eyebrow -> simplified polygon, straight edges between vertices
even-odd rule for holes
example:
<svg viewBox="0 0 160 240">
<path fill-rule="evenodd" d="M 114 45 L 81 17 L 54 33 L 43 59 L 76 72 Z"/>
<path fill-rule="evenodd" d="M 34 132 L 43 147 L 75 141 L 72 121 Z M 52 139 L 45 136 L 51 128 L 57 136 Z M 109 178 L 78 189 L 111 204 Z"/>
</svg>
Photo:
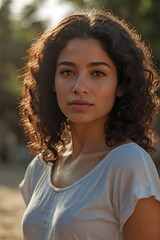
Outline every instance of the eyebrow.
<svg viewBox="0 0 160 240">
<path fill-rule="evenodd" d="M 87 67 L 98 66 L 103 65 L 109 67 L 111 70 L 111 67 L 108 63 L 104 62 L 92 62 L 88 64 L 87 63 Z M 63 65 L 75 67 L 77 66 L 75 63 L 67 61 L 63 61 L 61 62 L 56 66 L 59 67 L 61 65 Z"/>
<path fill-rule="evenodd" d="M 106 66 L 110 68 L 111 70 L 111 67 L 108 63 L 104 62 L 92 62 L 86 65 L 89 67 L 94 66 L 106 65 L 104 66 Z"/>
<path fill-rule="evenodd" d="M 57 66 L 57 67 L 61 65 L 72 66 L 76 67 L 76 64 L 72 62 L 67 61 L 64 61 L 60 62 Z"/>
</svg>

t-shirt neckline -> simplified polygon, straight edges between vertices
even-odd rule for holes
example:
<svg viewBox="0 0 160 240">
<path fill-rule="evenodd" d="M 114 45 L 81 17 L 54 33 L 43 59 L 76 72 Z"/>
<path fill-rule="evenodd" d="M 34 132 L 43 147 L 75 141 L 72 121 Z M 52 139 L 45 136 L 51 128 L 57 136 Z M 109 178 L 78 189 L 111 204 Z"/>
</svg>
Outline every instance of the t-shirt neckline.
<svg viewBox="0 0 160 240">
<path fill-rule="evenodd" d="M 66 191 L 70 189 L 79 184 L 87 178 L 99 168 L 103 163 L 104 162 L 118 149 L 123 147 L 127 145 L 131 145 L 136 143 L 133 142 L 129 142 L 131 143 L 126 143 L 121 145 L 114 148 L 106 155 L 102 159 L 99 163 L 86 174 L 82 177 L 76 181 L 72 184 L 66 187 L 62 188 L 55 187 L 52 182 L 52 176 L 53 164 L 50 164 L 49 166 L 50 168 L 48 176 L 49 184 L 52 190 L 53 188 L 53 190 L 58 192 L 62 191 Z"/>
</svg>

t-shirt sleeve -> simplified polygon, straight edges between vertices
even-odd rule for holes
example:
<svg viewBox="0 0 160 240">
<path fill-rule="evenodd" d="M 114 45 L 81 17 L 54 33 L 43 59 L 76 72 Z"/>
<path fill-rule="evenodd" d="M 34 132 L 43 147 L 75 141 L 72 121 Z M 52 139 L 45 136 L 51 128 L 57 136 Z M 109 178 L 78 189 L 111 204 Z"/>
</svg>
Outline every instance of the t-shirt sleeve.
<svg viewBox="0 0 160 240">
<path fill-rule="evenodd" d="M 27 207 L 31 198 L 32 194 L 34 190 L 35 185 L 38 180 L 38 179 L 42 173 L 42 168 L 44 164 L 43 164 L 41 159 L 42 159 L 41 155 L 37 155 L 29 164 L 27 168 L 25 173 L 24 178 L 22 181 L 19 185 L 20 190 L 22 194 L 24 201 Z"/>
<path fill-rule="evenodd" d="M 160 202 L 160 180 L 155 165 L 152 160 L 148 153 L 142 150 L 132 147 L 130 151 L 119 154 L 124 158 L 120 162 L 118 166 L 116 166 L 115 173 L 113 188 L 113 204 L 115 212 L 119 221 L 120 227 L 120 231 L 123 231 L 124 224 L 134 211 L 136 205 L 138 201 L 143 198 L 148 198 L 154 196 Z"/>
</svg>

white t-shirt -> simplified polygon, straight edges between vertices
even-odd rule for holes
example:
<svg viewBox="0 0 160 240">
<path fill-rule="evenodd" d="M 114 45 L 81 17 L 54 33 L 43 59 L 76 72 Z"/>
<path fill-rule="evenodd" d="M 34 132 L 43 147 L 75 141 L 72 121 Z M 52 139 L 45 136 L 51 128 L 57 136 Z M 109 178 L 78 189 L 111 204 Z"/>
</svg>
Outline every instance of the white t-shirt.
<svg viewBox="0 0 160 240">
<path fill-rule="evenodd" d="M 123 226 L 126 221 L 133 212 L 136 204 L 139 199 L 153 196 L 160 201 L 160 180 L 154 164 L 147 152 L 134 143 L 128 143 L 115 148 L 106 155 L 92 170 L 79 180 L 74 183 L 70 186 L 63 188 L 58 188 L 54 187 L 51 181 L 52 163 L 48 164 L 43 160 L 41 155 L 36 156 L 29 165 L 25 174 L 24 180 L 21 182 L 20 187 L 22 193 L 27 207 L 22 220 L 23 230 L 23 235 L 25 240 L 123 240 Z"/>
</svg>

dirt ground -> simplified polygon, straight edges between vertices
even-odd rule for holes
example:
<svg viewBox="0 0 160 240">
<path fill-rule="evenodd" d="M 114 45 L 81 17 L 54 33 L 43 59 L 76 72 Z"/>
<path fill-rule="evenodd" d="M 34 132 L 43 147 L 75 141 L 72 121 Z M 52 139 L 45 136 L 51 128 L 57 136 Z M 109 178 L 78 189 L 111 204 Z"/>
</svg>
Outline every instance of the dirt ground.
<svg viewBox="0 0 160 240">
<path fill-rule="evenodd" d="M 0 163 L 0 240 L 18 240 L 22 239 L 21 221 L 23 213 L 25 209 L 25 205 L 23 199 L 19 190 L 18 186 L 23 177 L 25 169 L 25 167 L 20 166 L 22 167 L 11 165 L 1 165 Z"/>
</svg>

